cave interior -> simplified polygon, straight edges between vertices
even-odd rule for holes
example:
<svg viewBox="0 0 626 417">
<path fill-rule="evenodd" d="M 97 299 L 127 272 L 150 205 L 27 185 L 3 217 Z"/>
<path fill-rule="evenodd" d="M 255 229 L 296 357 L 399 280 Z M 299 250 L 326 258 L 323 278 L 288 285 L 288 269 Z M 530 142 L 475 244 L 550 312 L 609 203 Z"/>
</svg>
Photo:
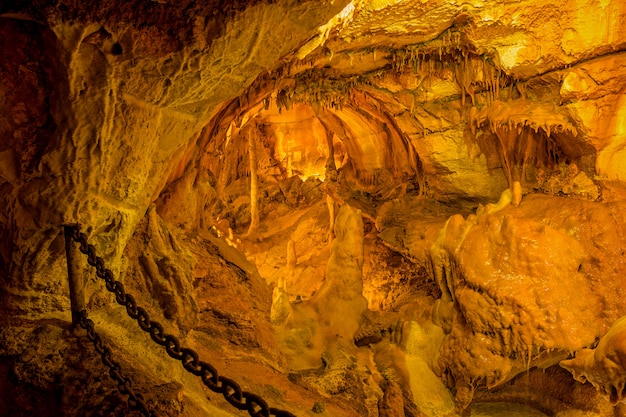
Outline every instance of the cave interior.
<svg viewBox="0 0 626 417">
<path fill-rule="evenodd" d="M 472 0 L 461 2 L 442 0 L 108 0 L 97 4 L 75 0 L 37 0 L 0 3 L 0 414 L 7 417 L 174 416 L 483 417 L 626 417 L 626 3 L 621 0 Z M 245 392 L 244 411 L 232 406 L 238 388 L 223 388 L 231 379 Z M 151 319 L 171 338 L 159 343 Z M 130 385 L 144 406 L 127 399 Z M 202 375 L 199 360 L 215 372 Z M 71 270 L 79 282 L 70 286 Z"/>
</svg>

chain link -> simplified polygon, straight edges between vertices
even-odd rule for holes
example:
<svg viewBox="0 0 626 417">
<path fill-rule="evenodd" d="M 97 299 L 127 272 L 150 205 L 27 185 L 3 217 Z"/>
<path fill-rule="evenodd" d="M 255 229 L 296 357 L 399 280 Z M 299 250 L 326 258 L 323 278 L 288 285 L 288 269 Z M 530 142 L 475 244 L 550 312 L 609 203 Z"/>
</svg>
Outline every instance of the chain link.
<svg viewBox="0 0 626 417">
<path fill-rule="evenodd" d="M 109 374 L 114 381 L 118 384 L 118 390 L 123 394 L 128 396 L 128 404 L 131 409 L 139 410 L 145 417 L 155 417 L 147 408 L 140 393 L 136 394 L 132 388 L 130 380 L 122 374 L 120 365 L 111 358 L 111 351 L 103 342 L 99 335 L 95 331 L 93 321 L 87 317 L 87 314 L 85 310 L 78 312 L 78 325 L 86 330 L 88 339 L 92 342 L 96 351 L 101 357 L 102 362 L 109 370 Z"/>
<path fill-rule="evenodd" d="M 181 346 L 179 341 L 175 336 L 165 333 L 162 324 L 152 320 L 146 310 L 136 304 L 134 297 L 126 293 L 122 283 L 114 279 L 113 273 L 105 267 L 103 259 L 97 255 L 95 247 L 88 243 L 86 234 L 80 232 L 78 225 L 71 228 L 71 238 L 79 243 L 81 252 L 87 255 L 88 263 L 96 269 L 96 275 L 105 281 L 105 285 L 108 291 L 114 293 L 117 303 L 125 307 L 129 316 L 137 321 L 140 328 L 145 332 L 149 333 L 154 342 L 164 347 L 169 356 L 180 361 L 185 370 L 201 378 L 204 385 L 214 392 L 221 394 L 231 405 L 240 410 L 246 410 L 251 417 L 297 417 L 290 412 L 268 406 L 267 402 L 257 395 L 243 390 L 234 380 L 219 375 L 217 369 L 208 363 L 199 360 L 199 355 L 192 349 Z M 137 396 L 133 393 L 133 403 L 142 405 L 141 399 L 136 400 Z M 123 389 L 130 389 L 125 384 Z M 131 397 L 129 397 L 129 405 L 131 402 Z"/>
</svg>

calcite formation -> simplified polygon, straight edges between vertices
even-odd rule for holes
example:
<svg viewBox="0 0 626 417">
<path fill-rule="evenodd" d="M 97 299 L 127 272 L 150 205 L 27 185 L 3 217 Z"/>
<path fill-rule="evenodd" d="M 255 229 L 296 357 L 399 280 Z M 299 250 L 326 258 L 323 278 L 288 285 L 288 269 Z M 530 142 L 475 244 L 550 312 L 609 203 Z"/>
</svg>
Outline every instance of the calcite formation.
<svg viewBox="0 0 626 417">
<path fill-rule="evenodd" d="M 552 201 L 561 197 L 528 196 L 517 208 L 510 204 L 510 197 L 504 196 L 499 205 L 482 207 L 465 219 L 458 214 L 450 218 L 432 248 L 434 269 L 443 293 L 439 308 L 447 313 L 440 318 L 450 330 L 442 346 L 440 361 L 441 370 L 457 387 L 457 404 L 470 403 L 472 390 L 483 384 L 488 388 L 494 388 L 531 367 L 547 367 L 553 365 L 566 354 L 592 344 L 607 331 L 607 324 L 624 314 L 622 303 L 624 287 L 622 266 L 597 248 L 610 246 L 621 253 L 624 218 L 614 214 L 622 211 L 621 205 L 596 206 L 581 200 L 569 201 L 566 207 Z M 452 308 L 447 308 L 445 303 L 453 303 Z M 589 220 L 582 222 L 578 215 Z"/>
<path fill-rule="evenodd" d="M 63 225 L 78 223 L 107 267 L 163 329 L 249 391 L 298 416 L 524 416 L 593 417 L 624 416 L 624 372 L 626 148 L 626 4 L 621 0 L 489 1 L 402 0 L 109 1 L 37 0 L 0 3 L 0 408 L 11 416 L 138 415 L 103 374 L 96 351 L 71 323 Z M 85 280 L 86 309 L 107 346 L 155 414 L 171 416 L 233 416 L 241 413 L 174 360 L 132 321 L 82 258 L 77 266 Z"/>
<path fill-rule="evenodd" d="M 584 349 L 578 352 L 574 359 L 561 361 L 559 365 L 572 372 L 577 381 L 584 382 L 589 381 L 595 387 L 609 397 L 612 404 L 615 405 L 626 398 L 624 390 L 626 382 L 625 364 L 626 352 L 626 317 L 622 317 L 616 321 L 602 338 L 594 349 Z"/>
</svg>

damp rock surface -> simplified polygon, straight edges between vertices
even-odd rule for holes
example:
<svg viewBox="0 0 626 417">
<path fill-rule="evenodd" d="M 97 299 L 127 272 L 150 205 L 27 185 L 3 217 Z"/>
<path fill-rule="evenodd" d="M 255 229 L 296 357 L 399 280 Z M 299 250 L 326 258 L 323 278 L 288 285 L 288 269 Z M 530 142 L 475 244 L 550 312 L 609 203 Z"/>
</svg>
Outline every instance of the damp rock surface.
<svg viewBox="0 0 626 417">
<path fill-rule="evenodd" d="M 626 177 L 626 80 L 626 3 L 618 0 L 484 2 L 406 1 L 229 1 L 113 0 L 97 6 L 81 1 L 38 0 L 0 3 L 0 389 L 0 407 L 10 415 L 119 415 L 130 411 L 83 334 L 72 332 L 63 225 L 79 223 L 104 265 L 154 321 L 226 376 L 275 407 L 303 416 L 577 416 L 612 417 L 624 415 L 621 325 L 623 321 Z M 167 416 L 237 415 L 238 411 L 186 371 L 132 321 L 83 256 L 78 265 L 85 282 L 86 307 L 98 331 L 152 410 Z"/>
</svg>

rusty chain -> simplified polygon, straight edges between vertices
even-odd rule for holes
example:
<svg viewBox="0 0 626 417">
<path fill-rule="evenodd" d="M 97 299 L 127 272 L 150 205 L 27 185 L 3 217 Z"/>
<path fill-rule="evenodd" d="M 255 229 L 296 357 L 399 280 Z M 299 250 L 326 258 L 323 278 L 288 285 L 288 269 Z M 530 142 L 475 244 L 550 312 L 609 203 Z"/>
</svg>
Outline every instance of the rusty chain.
<svg viewBox="0 0 626 417">
<path fill-rule="evenodd" d="M 78 312 L 78 325 L 86 330 L 88 339 L 92 342 L 97 353 L 100 354 L 102 363 L 109 368 L 109 374 L 114 381 L 118 383 L 118 390 L 123 394 L 128 396 L 128 404 L 130 408 L 138 410 L 146 417 L 154 417 L 154 414 L 149 411 L 146 406 L 141 395 L 135 393 L 131 386 L 130 380 L 122 374 L 120 365 L 115 361 L 111 359 L 111 351 L 103 342 L 99 335 L 95 331 L 93 321 L 88 318 L 86 311 Z"/>
<path fill-rule="evenodd" d="M 246 410 L 251 417 L 297 417 L 290 412 L 267 406 L 267 402 L 256 394 L 242 390 L 238 383 L 231 379 L 220 375 L 215 367 L 208 363 L 201 361 L 198 354 L 192 349 L 181 346 L 179 341 L 175 336 L 165 333 L 162 325 L 155 321 L 151 320 L 146 310 L 138 306 L 133 296 L 125 292 L 123 284 L 114 279 L 112 271 L 105 267 L 103 259 L 96 255 L 96 250 L 94 246 L 88 243 L 86 234 L 80 232 L 79 226 L 71 226 L 70 238 L 79 243 L 81 252 L 87 255 L 89 265 L 95 267 L 97 276 L 105 281 L 105 285 L 108 291 L 114 293 L 117 303 L 125 307 L 129 316 L 137 321 L 140 328 L 145 332 L 149 333 L 153 341 L 164 347 L 167 353 L 171 358 L 179 360 L 187 371 L 201 378 L 204 385 L 214 392 L 221 394 L 234 407 L 240 410 Z"/>
</svg>

